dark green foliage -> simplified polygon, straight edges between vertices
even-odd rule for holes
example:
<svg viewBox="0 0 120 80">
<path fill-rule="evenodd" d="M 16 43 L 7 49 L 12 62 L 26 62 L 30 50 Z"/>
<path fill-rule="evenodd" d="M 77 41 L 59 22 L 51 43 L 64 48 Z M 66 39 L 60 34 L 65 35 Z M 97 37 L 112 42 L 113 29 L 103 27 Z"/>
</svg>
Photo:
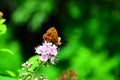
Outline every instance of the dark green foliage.
<svg viewBox="0 0 120 80">
<path fill-rule="evenodd" d="M 21 0 L 17 1 L 17 0 L 12 1 L 10 7 L 14 7 L 12 12 L 11 13 L 9 20 L 6 24 L 8 24 L 8 30 L 6 34 L 2 34 L 6 31 L 6 27 L 5 26 L 3 30 L 1 27 L 3 26 L 1 22 L 0 23 L 0 36 L 0 75 L 5 75 L 9 76 L 16 77 L 18 76 L 17 70 L 21 68 L 21 63 L 34 55 L 35 55 L 34 51 L 34 47 L 42 43 L 42 36 L 46 31 L 48 28 L 54 26 L 58 31 L 60 37 L 61 35 L 62 41 L 62 45 L 59 50 L 58 59 L 59 59 L 56 64 L 57 65 L 50 65 L 50 67 L 46 69 L 44 67 L 39 70 L 38 74 L 43 73 L 47 76 L 49 80 L 54 80 L 59 77 L 59 76 L 63 71 L 64 70 L 76 70 L 77 72 L 78 80 L 119 80 L 120 78 L 120 9 L 119 0 L 97 0 L 89 1 L 91 0 L 86 1 L 78 0 L 43 0 L 45 1 L 39 0 Z M 13 74 L 7 72 L 12 71 L 15 74 Z M 22 58 L 21 59 L 21 54 L 23 54 Z M 2 80 L 2 77 L 0 77 L 0 80 Z M 11 79 L 5 79 L 8 80 L 13 80 Z M 8 11 L 3 10 L 6 12 Z M 0 5 L 2 4 L 1 2 Z"/>
</svg>

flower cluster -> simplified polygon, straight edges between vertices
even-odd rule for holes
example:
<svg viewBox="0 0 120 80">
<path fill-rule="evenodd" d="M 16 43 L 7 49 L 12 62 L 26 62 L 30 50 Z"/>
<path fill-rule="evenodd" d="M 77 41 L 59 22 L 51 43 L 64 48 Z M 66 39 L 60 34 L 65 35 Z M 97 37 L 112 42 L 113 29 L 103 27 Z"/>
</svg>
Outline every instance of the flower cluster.
<svg viewBox="0 0 120 80">
<path fill-rule="evenodd" d="M 26 80 L 24 79 L 28 80 L 31 79 L 31 75 L 32 76 L 29 72 L 33 71 L 31 69 L 32 64 L 33 65 L 32 61 L 31 63 L 26 62 L 22 64 L 22 69 L 23 71 L 20 75 L 20 80 Z"/>
<path fill-rule="evenodd" d="M 20 75 L 20 80 L 48 80 L 46 76 L 43 74 L 41 74 L 39 78 L 35 78 L 35 75 L 36 71 L 31 68 L 33 66 L 33 62 L 27 63 L 29 62 L 26 62 L 22 64 L 22 73 Z M 39 68 L 38 66 L 36 69 Z"/>
<path fill-rule="evenodd" d="M 57 50 L 57 46 L 56 45 L 49 42 L 46 42 L 46 40 L 43 44 L 35 48 L 36 51 L 34 52 L 41 55 L 40 58 L 41 61 L 46 62 L 47 62 L 49 59 L 52 64 L 56 63 L 55 62 L 55 58 L 58 53 Z"/>
</svg>

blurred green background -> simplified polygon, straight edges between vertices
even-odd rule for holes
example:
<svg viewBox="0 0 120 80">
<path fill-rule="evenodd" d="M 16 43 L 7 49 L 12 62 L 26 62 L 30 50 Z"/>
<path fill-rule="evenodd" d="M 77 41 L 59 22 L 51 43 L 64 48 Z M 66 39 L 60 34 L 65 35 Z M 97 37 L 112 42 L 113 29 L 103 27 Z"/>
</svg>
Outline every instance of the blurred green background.
<svg viewBox="0 0 120 80">
<path fill-rule="evenodd" d="M 120 4 L 120 0 L 65 0 L 1 0 L 0 3 L 0 11 L 4 12 L 4 17 L 6 20 L 5 24 L 7 25 L 7 32 L 4 34 L 0 35 L 0 80 L 15 80 L 18 76 L 18 69 L 22 68 L 21 67 L 21 64 L 33 56 L 36 55 L 35 52 L 34 47 L 35 47 L 43 42 L 43 40 L 42 36 L 47 30 L 49 28 L 53 26 L 58 30 L 59 36 L 61 36 L 63 44 L 60 46 L 57 64 L 55 65 L 50 65 L 50 68 L 46 69 L 47 68 L 43 69 L 43 73 L 47 76 L 49 80 L 55 80 L 60 75 L 62 71 L 67 70 L 76 70 L 77 74 L 78 80 L 120 80 Z"/>
</svg>

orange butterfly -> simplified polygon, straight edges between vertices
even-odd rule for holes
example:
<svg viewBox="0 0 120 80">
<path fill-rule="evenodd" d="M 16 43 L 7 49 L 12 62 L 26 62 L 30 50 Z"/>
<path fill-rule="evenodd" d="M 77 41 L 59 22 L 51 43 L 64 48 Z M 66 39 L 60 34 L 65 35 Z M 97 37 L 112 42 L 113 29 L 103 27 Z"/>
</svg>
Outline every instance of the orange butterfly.
<svg viewBox="0 0 120 80">
<path fill-rule="evenodd" d="M 43 39 L 48 42 L 51 42 L 57 45 L 61 45 L 63 43 L 59 42 L 61 41 L 61 37 L 58 36 L 58 33 L 55 27 L 51 27 L 51 29 L 50 27 L 44 35 L 43 34 Z"/>
</svg>

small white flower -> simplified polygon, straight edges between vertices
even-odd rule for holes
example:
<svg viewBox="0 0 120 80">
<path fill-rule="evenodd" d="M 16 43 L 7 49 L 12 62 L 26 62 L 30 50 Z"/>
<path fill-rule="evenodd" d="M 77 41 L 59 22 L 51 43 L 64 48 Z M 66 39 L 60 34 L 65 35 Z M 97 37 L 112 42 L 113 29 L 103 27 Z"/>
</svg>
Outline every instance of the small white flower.
<svg viewBox="0 0 120 80">
<path fill-rule="evenodd" d="M 28 74 L 26 73 L 22 73 L 23 76 L 26 76 Z"/>
<path fill-rule="evenodd" d="M 19 74 L 19 76 L 22 76 L 22 74 Z"/>
<path fill-rule="evenodd" d="M 33 79 L 36 80 L 38 80 L 38 78 Z"/>
<path fill-rule="evenodd" d="M 28 71 L 30 72 L 31 70 L 29 67 Z"/>
<path fill-rule="evenodd" d="M 34 62 L 30 62 L 31 66 L 33 63 Z"/>
<path fill-rule="evenodd" d="M 23 67 L 27 64 L 23 63 L 22 66 Z"/>
<path fill-rule="evenodd" d="M 22 68 L 22 70 L 25 70 L 25 68 Z"/>
<path fill-rule="evenodd" d="M 26 61 L 25 64 L 28 64 L 28 61 Z"/>
<path fill-rule="evenodd" d="M 28 76 L 28 79 L 32 78 L 30 77 L 32 76 Z"/>
</svg>

